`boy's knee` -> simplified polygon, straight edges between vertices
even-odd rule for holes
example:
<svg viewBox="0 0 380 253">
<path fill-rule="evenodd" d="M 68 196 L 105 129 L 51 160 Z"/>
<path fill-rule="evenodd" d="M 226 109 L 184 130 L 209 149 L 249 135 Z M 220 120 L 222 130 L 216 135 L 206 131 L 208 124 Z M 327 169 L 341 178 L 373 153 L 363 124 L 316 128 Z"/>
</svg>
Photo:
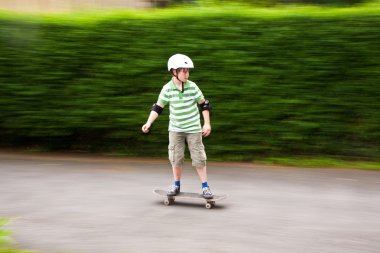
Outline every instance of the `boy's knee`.
<svg viewBox="0 0 380 253">
<path fill-rule="evenodd" d="M 178 150 L 178 146 L 171 144 L 170 144 L 168 148 L 168 150 L 169 160 L 173 168 L 181 167 L 183 166 L 184 158 L 184 154 L 182 154 L 181 150 Z"/>
<path fill-rule="evenodd" d="M 192 167 L 193 166 L 196 168 L 201 168 L 206 167 L 206 160 L 200 161 L 194 161 L 193 159 L 192 163 Z"/>
<path fill-rule="evenodd" d="M 199 143 L 199 144 L 192 148 L 191 157 L 192 155 L 192 165 L 197 168 L 205 167 L 206 165 L 207 158 L 204 145 L 201 143 Z"/>
</svg>

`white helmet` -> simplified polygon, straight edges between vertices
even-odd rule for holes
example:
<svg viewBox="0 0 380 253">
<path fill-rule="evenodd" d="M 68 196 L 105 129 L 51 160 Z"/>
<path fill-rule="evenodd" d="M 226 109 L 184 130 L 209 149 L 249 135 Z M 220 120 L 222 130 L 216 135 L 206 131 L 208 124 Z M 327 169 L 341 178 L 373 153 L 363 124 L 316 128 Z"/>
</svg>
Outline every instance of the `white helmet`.
<svg viewBox="0 0 380 253">
<path fill-rule="evenodd" d="M 188 56 L 181 54 L 176 54 L 172 56 L 171 56 L 168 61 L 168 71 L 172 70 L 170 69 L 187 68 L 194 68 L 194 65 L 192 61 Z"/>
</svg>

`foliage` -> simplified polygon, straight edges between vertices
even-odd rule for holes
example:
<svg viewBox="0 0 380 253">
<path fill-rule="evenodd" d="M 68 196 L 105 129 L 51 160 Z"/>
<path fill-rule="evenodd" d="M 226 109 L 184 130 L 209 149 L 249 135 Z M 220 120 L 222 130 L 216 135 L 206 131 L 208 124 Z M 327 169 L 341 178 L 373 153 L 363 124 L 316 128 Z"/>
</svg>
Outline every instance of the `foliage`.
<svg viewBox="0 0 380 253">
<path fill-rule="evenodd" d="M 189 55 L 196 63 L 190 79 L 197 83 L 213 105 L 212 119 L 213 135 L 205 140 L 208 156 L 248 160 L 264 156 L 293 155 L 331 155 L 351 158 L 355 157 L 375 159 L 380 157 L 380 101 L 380 61 L 379 8 L 345 8 L 328 10 L 316 8 L 246 9 L 229 7 L 219 8 L 159 10 L 136 13 L 120 12 L 108 14 L 91 14 L 39 15 L 31 16 L 2 14 L 0 20 L 0 142 L 3 147 L 11 146 L 55 150 L 77 150 L 126 153 L 131 155 L 166 156 L 168 110 L 156 121 L 151 135 L 142 135 L 140 130 L 161 88 L 171 78 L 166 71 L 166 62 L 170 55 L 179 52 Z"/>
<path fill-rule="evenodd" d="M 300 156 L 296 157 L 288 157 L 284 158 L 274 157 L 269 157 L 256 161 L 263 164 L 287 166 L 307 168 L 336 168 L 355 169 L 376 170 L 380 170 L 380 162 L 356 161 L 344 161 L 340 159 L 336 159 L 332 158 L 315 156 L 311 157 L 305 157 Z"/>
<path fill-rule="evenodd" d="M 9 243 L 10 241 L 10 232 L 4 230 L 3 227 L 7 222 L 7 220 L 3 218 L 0 217 L 0 248 L 5 245 Z"/>
<path fill-rule="evenodd" d="M 305 4 L 334 6 L 348 6 L 360 4 L 366 2 L 365 0 L 208 0 L 188 1 L 184 1 L 172 0 L 171 3 L 196 2 L 196 3 L 205 4 L 242 4 L 271 7 L 271 6 L 291 4 Z"/>
<path fill-rule="evenodd" d="M 10 232 L 3 229 L 3 226 L 7 223 L 7 219 L 3 218 L 0 217 L 0 253 L 15 253 L 19 251 L 10 248 L 10 244 L 12 241 L 10 237 L 11 233 Z"/>
<path fill-rule="evenodd" d="M 8 220 L 9 219 L 7 219 L 0 217 L 0 253 L 32 253 L 34 252 L 30 251 L 19 249 L 12 244 L 13 242 L 12 238 L 10 237 L 11 233 L 11 232 L 7 231 L 2 227 L 7 224 Z"/>
</svg>

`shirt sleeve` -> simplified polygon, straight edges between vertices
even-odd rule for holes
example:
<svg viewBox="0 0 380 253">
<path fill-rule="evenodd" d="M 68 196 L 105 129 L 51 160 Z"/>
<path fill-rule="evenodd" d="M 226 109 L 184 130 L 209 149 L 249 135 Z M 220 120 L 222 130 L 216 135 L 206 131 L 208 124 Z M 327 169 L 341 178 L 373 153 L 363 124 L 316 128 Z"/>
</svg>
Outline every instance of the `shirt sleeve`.
<svg viewBox="0 0 380 253">
<path fill-rule="evenodd" d="M 195 94 L 194 92 L 195 101 L 198 102 L 203 99 L 204 99 L 204 97 L 202 92 L 196 84 L 195 86 Z"/>
<path fill-rule="evenodd" d="M 166 88 L 163 88 L 160 93 L 158 98 L 157 103 L 165 106 L 169 104 L 169 97 L 165 89 Z"/>
</svg>

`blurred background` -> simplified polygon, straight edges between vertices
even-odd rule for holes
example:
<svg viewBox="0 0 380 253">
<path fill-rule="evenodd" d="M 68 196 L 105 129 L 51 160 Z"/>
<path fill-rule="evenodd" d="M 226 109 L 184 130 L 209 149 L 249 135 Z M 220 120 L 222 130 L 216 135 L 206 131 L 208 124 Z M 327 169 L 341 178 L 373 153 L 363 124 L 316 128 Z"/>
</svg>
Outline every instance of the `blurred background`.
<svg viewBox="0 0 380 253">
<path fill-rule="evenodd" d="M 133 9 L 145 8 L 168 7 L 175 5 L 180 6 L 184 4 L 232 4 L 230 3 L 239 4 L 249 4 L 255 6 L 273 6 L 283 4 L 307 4 L 330 5 L 351 5 L 364 2 L 366 0 L 27 0 L 0 0 L 0 8 L 4 9 L 22 11 L 54 11 L 52 12 L 61 11 L 83 10 L 96 9 L 126 9 L 124 8 Z"/>
<path fill-rule="evenodd" d="M 213 106 L 212 117 L 213 134 L 205 140 L 209 159 L 243 160 L 250 161 L 267 157 L 330 157 L 352 160 L 378 160 L 380 156 L 380 2 L 355 0 L 274 0 L 200 1 L 65 0 L 0 0 L 0 149 L 11 148 L 44 151 L 98 152 L 119 155 L 167 157 L 168 110 L 156 121 L 150 135 L 142 135 L 141 129 L 162 87 L 171 78 L 166 69 L 167 58 L 176 53 L 182 53 L 191 57 L 196 65 L 190 79 L 198 84 Z"/>
<path fill-rule="evenodd" d="M 55 12 L 60 11 L 85 10 L 97 8 L 101 9 L 110 8 L 148 8 L 154 6 L 155 1 L 133 0 L 27 0 L 2 0 L 0 3 L 0 7 L 4 9 L 33 12 L 34 11 L 51 11 Z"/>
</svg>

